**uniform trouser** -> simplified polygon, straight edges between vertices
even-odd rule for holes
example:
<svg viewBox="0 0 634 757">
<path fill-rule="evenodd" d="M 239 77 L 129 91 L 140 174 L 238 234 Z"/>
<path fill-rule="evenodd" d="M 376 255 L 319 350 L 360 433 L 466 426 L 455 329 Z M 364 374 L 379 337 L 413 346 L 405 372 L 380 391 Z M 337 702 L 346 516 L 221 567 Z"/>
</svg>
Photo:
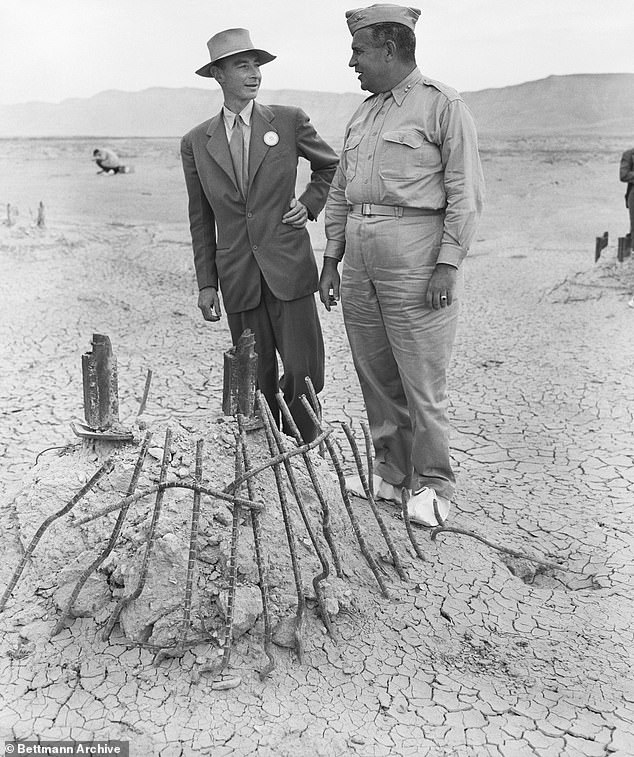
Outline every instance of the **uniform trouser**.
<svg viewBox="0 0 634 757">
<path fill-rule="evenodd" d="M 455 337 L 459 302 L 438 310 L 428 308 L 425 301 L 426 289 L 437 259 L 443 230 L 443 216 L 371 217 L 349 214 L 346 227 L 346 243 L 342 280 L 342 301 L 344 320 L 365 403 L 375 450 L 375 472 L 387 482 L 416 489 L 429 485 L 442 496 L 451 498 L 456 484 L 449 453 L 446 374 Z M 459 296 L 461 275 L 459 270 Z"/>
<path fill-rule="evenodd" d="M 629 192 L 628 197 L 627 203 L 629 212 L 630 222 L 630 231 L 631 237 L 634 244 L 634 185 L 633 185 Z"/>
<path fill-rule="evenodd" d="M 280 389 L 305 442 L 312 441 L 318 433 L 300 401 L 300 396 L 306 393 L 305 377 L 310 377 L 317 393 L 323 389 L 324 379 L 324 345 L 314 295 L 287 301 L 276 299 L 262 278 L 261 283 L 262 296 L 259 305 L 253 309 L 228 315 L 228 322 L 234 344 L 236 344 L 243 331 L 248 328 L 255 334 L 255 350 L 258 355 L 258 387 L 266 399 L 279 426 L 280 413 L 275 395 Z M 282 360 L 283 376 L 279 378 L 277 352 Z"/>
</svg>

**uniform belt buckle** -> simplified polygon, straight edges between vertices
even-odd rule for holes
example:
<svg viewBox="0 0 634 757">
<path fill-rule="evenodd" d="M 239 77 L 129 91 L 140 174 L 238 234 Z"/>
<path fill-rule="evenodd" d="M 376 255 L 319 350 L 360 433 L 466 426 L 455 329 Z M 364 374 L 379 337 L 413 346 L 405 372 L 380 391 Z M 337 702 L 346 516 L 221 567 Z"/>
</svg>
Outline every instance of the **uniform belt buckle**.
<svg viewBox="0 0 634 757">
<path fill-rule="evenodd" d="M 361 215 L 365 216 L 369 216 L 372 215 L 372 205 L 369 203 L 362 203 L 361 206 Z"/>
</svg>

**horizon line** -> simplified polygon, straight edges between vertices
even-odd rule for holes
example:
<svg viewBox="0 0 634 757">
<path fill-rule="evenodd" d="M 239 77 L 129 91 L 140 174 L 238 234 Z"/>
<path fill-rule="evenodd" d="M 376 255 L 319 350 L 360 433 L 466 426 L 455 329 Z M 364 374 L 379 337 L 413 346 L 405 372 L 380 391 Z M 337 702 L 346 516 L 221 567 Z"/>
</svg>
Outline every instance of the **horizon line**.
<svg viewBox="0 0 634 757">
<path fill-rule="evenodd" d="M 209 90 L 201 86 L 171 86 L 153 85 L 136 90 L 127 90 L 116 88 L 112 88 L 101 90 L 91 95 L 77 96 L 69 96 L 57 101 L 49 101 L 37 99 L 6 103 L 0 103 L 0 107 L 9 107 L 38 104 L 43 105 L 59 105 L 72 100 L 89 100 L 106 93 L 114 92 L 126 94 L 138 94 L 155 89 L 170 90 L 181 90 L 190 89 L 221 93 L 219 89 Z M 460 94 L 476 93 L 485 91 L 506 89 L 547 80 L 553 78 L 563 78 L 585 76 L 601 77 L 614 76 L 634 76 L 634 72 L 601 72 L 597 73 L 583 72 L 564 74 L 552 74 L 536 79 L 531 79 L 508 85 L 483 87 L 479 89 L 459 90 Z M 357 92 L 347 91 L 336 91 L 325 89 L 305 89 L 293 87 L 274 88 L 262 88 L 260 92 L 283 92 L 288 91 L 327 94 L 334 95 L 360 95 L 367 96 L 361 89 Z"/>
</svg>

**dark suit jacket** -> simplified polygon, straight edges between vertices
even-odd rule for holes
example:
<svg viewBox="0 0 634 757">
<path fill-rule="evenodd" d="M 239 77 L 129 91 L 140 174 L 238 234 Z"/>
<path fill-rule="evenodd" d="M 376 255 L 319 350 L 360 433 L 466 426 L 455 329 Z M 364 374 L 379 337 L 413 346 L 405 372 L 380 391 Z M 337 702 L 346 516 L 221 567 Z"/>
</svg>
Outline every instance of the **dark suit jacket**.
<svg viewBox="0 0 634 757">
<path fill-rule="evenodd" d="M 260 300 L 261 274 L 276 298 L 288 301 L 314 293 L 318 286 L 317 269 L 307 230 L 294 228 L 281 222 L 281 218 L 289 209 L 290 200 L 294 197 L 298 156 L 309 160 L 312 169 L 311 180 L 299 199 L 308 209 L 309 217 L 315 219 L 324 206 L 337 163 L 337 155 L 318 135 L 304 112 L 299 108 L 275 105 L 266 106 L 255 103 L 252 116 L 249 161 L 249 183 L 246 204 L 236 184 L 222 113 L 197 126 L 181 139 L 181 152 L 189 201 L 189 215 L 196 273 L 199 289 L 220 284 L 226 312 L 233 313 L 256 307 Z M 277 135 L 278 141 L 273 145 L 266 144 L 276 139 L 270 133 Z"/>
</svg>

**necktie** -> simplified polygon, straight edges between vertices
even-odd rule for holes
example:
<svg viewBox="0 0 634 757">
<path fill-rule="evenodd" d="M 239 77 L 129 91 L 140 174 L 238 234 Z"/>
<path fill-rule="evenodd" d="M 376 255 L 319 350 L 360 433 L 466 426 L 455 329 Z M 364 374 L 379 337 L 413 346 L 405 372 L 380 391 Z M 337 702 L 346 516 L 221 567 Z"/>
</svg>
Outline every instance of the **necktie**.
<svg viewBox="0 0 634 757">
<path fill-rule="evenodd" d="M 229 144 L 234 170 L 238 186 L 243 197 L 246 197 L 246 190 L 248 183 L 248 161 L 246 153 L 244 136 L 243 121 L 239 114 L 234 118 L 234 123 Z"/>
</svg>

